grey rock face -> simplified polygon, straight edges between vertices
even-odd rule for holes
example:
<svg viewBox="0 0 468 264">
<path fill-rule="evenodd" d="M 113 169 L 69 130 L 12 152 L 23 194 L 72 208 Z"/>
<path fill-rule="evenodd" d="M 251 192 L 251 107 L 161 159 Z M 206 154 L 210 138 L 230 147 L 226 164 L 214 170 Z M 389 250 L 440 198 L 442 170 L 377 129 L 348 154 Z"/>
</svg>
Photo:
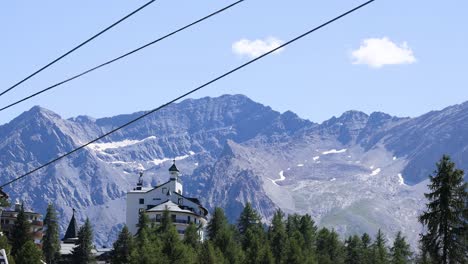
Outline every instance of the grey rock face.
<svg viewBox="0 0 468 264">
<path fill-rule="evenodd" d="M 361 232 L 373 233 L 381 227 L 391 237 L 401 229 L 414 245 L 420 228 L 416 218 L 423 205 L 424 180 L 433 169 L 435 163 L 443 153 L 451 154 L 459 165 L 467 164 L 468 104 L 454 106 L 416 118 L 398 118 L 382 113 L 367 114 L 356 111 L 350 111 L 319 124 L 302 119 L 290 111 L 281 114 L 242 95 L 227 95 L 215 98 L 190 99 L 173 105 L 102 140 L 16 183 L 5 189 L 14 199 L 19 198 L 36 210 L 44 212 L 49 201 L 55 203 L 59 210 L 62 234 L 72 214 L 72 208 L 77 208 L 77 221 L 82 223 L 87 216 L 94 223 L 97 244 L 110 246 L 125 219 L 125 193 L 136 183 L 139 170 L 145 170 L 145 185 L 155 185 L 168 179 L 167 169 L 174 157 L 182 174 L 186 195 L 198 197 L 210 210 L 217 206 L 224 208 L 231 221 L 235 221 L 245 202 L 250 201 L 267 222 L 277 207 L 289 213 L 310 213 L 320 225 L 333 227 L 345 235 Z M 66 120 L 46 109 L 35 107 L 0 128 L 0 180 L 5 182 L 78 146 L 128 121 L 143 112 L 98 119 L 82 116 Z"/>
</svg>

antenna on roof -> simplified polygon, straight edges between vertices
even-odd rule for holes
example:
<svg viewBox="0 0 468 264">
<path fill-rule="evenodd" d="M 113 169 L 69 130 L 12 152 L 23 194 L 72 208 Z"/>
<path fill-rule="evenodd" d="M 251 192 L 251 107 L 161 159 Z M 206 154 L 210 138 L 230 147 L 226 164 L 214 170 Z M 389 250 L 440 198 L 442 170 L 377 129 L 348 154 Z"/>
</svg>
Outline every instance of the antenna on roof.
<svg viewBox="0 0 468 264">
<path fill-rule="evenodd" d="M 139 179 L 137 185 L 137 190 L 141 190 L 141 189 L 143 185 L 143 181 L 142 179 L 143 175 L 143 171 L 140 171 L 139 174 Z"/>
</svg>

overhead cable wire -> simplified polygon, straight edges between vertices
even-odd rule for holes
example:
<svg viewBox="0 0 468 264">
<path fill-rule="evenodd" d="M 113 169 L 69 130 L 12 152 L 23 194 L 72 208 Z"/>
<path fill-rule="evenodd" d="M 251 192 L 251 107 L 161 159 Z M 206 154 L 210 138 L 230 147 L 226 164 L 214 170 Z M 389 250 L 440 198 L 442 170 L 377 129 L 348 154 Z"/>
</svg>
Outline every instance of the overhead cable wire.
<svg viewBox="0 0 468 264">
<path fill-rule="evenodd" d="M 145 8 L 157 0 L 151 0 L 145 4 L 135 10 L 122 18 L 112 24 L 99 32 L 83 42 L 77 46 L 68 51 L 54 60 L 42 67 L 20 81 L 16 83 L 4 91 L 0 93 L 0 97 L 1 96 L 7 93 L 18 86 L 34 76 L 46 69 L 67 56 L 85 45 L 98 37 L 107 31 L 124 21 Z"/>
<path fill-rule="evenodd" d="M 316 27 L 300 35 L 269 51 L 260 56 L 253 59 L 211 80 L 181 95 L 162 105 L 147 112 L 104 134 L 66 153 L 20 176 L 1 185 L 0 189 L 13 183 L 29 175 L 62 159 L 84 148 L 89 145 L 114 133 L 168 106 L 183 98 L 216 82 L 265 57 L 293 43 L 318 30 L 350 14 L 377 0 L 370 0 Z"/>
<path fill-rule="evenodd" d="M 197 20 L 174 31 L 142 46 L 115 58 L 73 76 L 39 91 L 1 108 L 0 107 L 0 112 L 20 103 L 30 99 L 52 89 L 83 76 L 96 70 L 120 60 L 126 57 L 144 49 L 165 39 L 169 37 L 193 26 L 199 23 L 225 11 L 231 8 L 240 3 L 246 0 L 240 0 L 233 3 L 206 16 Z"/>
</svg>

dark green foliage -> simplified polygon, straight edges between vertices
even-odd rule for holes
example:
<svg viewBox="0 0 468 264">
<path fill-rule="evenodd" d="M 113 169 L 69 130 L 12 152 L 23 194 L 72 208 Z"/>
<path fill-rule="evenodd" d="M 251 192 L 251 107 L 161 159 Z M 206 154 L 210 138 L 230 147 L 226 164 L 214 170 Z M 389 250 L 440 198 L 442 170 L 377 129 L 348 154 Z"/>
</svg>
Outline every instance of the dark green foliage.
<svg viewBox="0 0 468 264">
<path fill-rule="evenodd" d="M 379 228 L 375 241 L 372 246 L 372 262 L 376 264 L 382 264 L 389 263 L 389 257 L 388 250 L 386 244 L 386 240 L 385 236 Z"/>
<path fill-rule="evenodd" d="M 208 238 L 212 241 L 216 240 L 217 236 L 219 236 L 221 232 L 223 232 L 228 226 L 228 222 L 226 217 L 222 208 L 216 207 L 213 215 L 210 221 L 207 226 L 207 234 Z"/>
<path fill-rule="evenodd" d="M 393 245 L 390 251 L 391 257 L 391 263 L 394 264 L 406 264 L 411 262 L 411 259 L 412 253 L 409 246 L 402 235 L 401 232 L 398 232 L 393 244 Z"/>
<path fill-rule="evenodd" d="M 149 229 L 149 225 L 150 221 L 148 215 L 143 212 L 140 212 L 140 214 L 138 217 L 138 221 L 137 228 L 138 226 L 137 236 L 141 235 L 139 234 L 142 233 L 146 233 L 144 234 L 145 236 L 147 232 L 148 234 Z"/>
<path fill-rule="evenodd" d="M 4 235 L 0 235 L 0 249 L 5 249 L 6 255 L 7 253 L 7 257 L 10 262 L 13 261 L 13 258 L 11 254 L 11 246 L 8 241 L 8 238 Z"/>
<path fill-rule="evenodd" d="M 320 263 L 344 263 L 344 245 L 339 239 L 338 234 L 334 230 L 330 231 L 326 228 L 322 228 L 317 234 L 316 246 L 317 262 Z"/>
<path fill-rule="evenodd" d="M 362 240 L 356 235 L 352 236 L 350 236 L 345 242 L 346 250 L 346 254 L 345 263 L 350 264 L 358 264 L 363 263 L 364 256 L 363 255 L 364 252 L 363 247 Z"/>
<path fill-rule="evenodd" d="M 19 213 L 18 211 L 17 219 L 11 234 L 12 248 L 12 256 L 16 256 L 19 249 L 23 247 L 26 243 L 27 242 L 32 240 L 31 231 L 31 226 L 29 222 L 26 218 L 23 205 L 22 204 Z"/>
<path fill-rule="evenodd" d="M 370 236 L 366 233 L 364 233 L 361 237 L 362 252 L 361 256 L 361 260 L 362 264 L 371 264 L 372 262 L 372 251 L 371 244 L 372 242 Z"/>
<path fill-rule="evenodd" d="M 437 164 L 437 168 L 433 176 L 429 176 L 431 183 L 428 185 L 430 192 L 424 195 L 428 200 L 426 211 L 419 217 L 419 221 L 426 227 L 427 232 L 421 235 L 421 242 L 424 252 L 429 253 L 433 261 L 437 263 L 464 263 L 468 261 L 467 257 L 468 247 L 467 239 L 468 235 L 468 220 L 468 210 L 467 206 L 468 202 L 467 183 L 463 181 L 464 171 L 455 168 L 455 164 L 451 161 L 449 156 L 444 155 Z"/>
<path fill-rule="evenodd" d="M 188 227 L 186 228 L 183 241 L 184 243 L 185 244 L 191 247 L 196 250 L 197 250 L 200 244 L 200 240 L 199 229 L 194 223 L 190 223 Z"/>
<path fill-rule="evenodd" d="M 307 252 L 307 254 L 312 254 L 312 253 L 315 249 L 315 237 L 317 229 L 315 225 L 315 223 L 312 219 L 310 215 L 307 214 L 300 217 L 299 230 L 302 235 L 304 239 L 304 246 Z"/>
<path fill-rule="evenodd" d="M 42 241 L 42 250 L 44 257 L 46 263 L 52 264 L 56 263 L 56 262 L 59 257 L 60 244 L 59 237 L 58 223 L 57 214 L 55 208 L 52 204 L 49 204 L 47 210 L 46 215 L 44 221 L 45 232 Z"/>
<path fill-rule="evenodd" d="M 281 210 L 277 210 L 274 215 L 272 221 L 271 225 L 268 231 L 268 237 L 270 245 L 272 252 L 277 264 L 284 263 L 285 259 L 288 242 L 288 238 L 283 218 L 284 218 L 284 214 Z"/>
<path fill-rule="evenodd" d="M 127 226 L 125 225 L 121 231 L 119 235 L 117 240 L 113 243 L 112 262 L 114 264 L 123 264 L 130 263 L 131 255 L 131 253 L 134 249 L 134 241 L 133 236 L 129 231 Z"/>
<path fill-rule="evenodd" d="M 161 249 L 163 253 L 170 263 L 194 263 L 196 259 L 195 254 L 188 247 L 184 245 L 180 239 L 175 226 L 171 224 L 166 230 L 162 229 L 161 237 L 162 245 Z"/>
<path fill-rule="evenodd" d="M 257 211 L 252 207 L 250 203 L 246 203 L 245 207 L 244 208 L 239 217 L 237 226 L 239 234 L 243 237 L 247 232 L 247 230 L 252 229 L 262 229 L 261 220 L 259 215 Z"/>
<path fill-rule="evenodd" d="M 95 261 L 91 251 L 92 251 L 93 247 L 93 232 L 91 224 L 89 219 L 86 219 L 85 223 L 80 229 L 78 233 L 78 239 L 76 243 L 76 247 L 73 249 L 72 256 L 73 263 L 80 264 L 84 264 L 95 263 Z"/>
<path fill-rule="evenodd" d="M 32 240 L 27 240 L 17 252 L 15 256 L 15 263 L 24 264 L 42 264 L 42 253 L 41 251 L 35 244 Z"/>
<path fill-rule="evenodd" d="M 0 200 L 0 207 L 9 207 L 10 205 L 9 201 L 4 197 L 1 197 Z"/>
<path fill-rule="evenodd" d="M 222 264 L 227 263 L 224 257 L 222 252 L 217 248 L 216 248 L 210 240 L 207 240 L 202 244 L 201 249 L 199 252 L 198 259 L 198 263 L 203 264 Z"/>
<path fill-rule="evenodd" d="M 236 230 L 229 224 L 223 210 L 220 208 L 216 208 L 212 218 L 209 222 L 207 228 L 207 233 L 209 240 L 213 242 L 213 246 L 221 251 L 225 258 L 229 263 L 241 263 L 243 258 L 243 253 L 240 246 L 234 238 Z"/>
</svg>

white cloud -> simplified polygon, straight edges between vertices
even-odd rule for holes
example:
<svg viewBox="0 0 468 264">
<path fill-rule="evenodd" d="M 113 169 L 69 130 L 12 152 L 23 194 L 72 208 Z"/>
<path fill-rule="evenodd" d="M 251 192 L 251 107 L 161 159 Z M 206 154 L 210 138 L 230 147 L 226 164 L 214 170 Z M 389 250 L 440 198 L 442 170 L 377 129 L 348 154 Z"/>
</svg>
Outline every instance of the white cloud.
<svg viewBox="0 0 468 264">
<path fill-rule="evenodd" d="M 257 57 L 278 47 L 284 42 L 278 38 L 270 37 L 263 40 L 259 39 L 254 40 L 242 39 L 232 44 L 232 51 L 237 54 L 243 56 L 247 56 L 253 58 Z M 285 49 L 283 48 L 274 52 L 279 53 Z"/>
<path fill-rule="evenodd" d="M 396 44 L 386 37 L 380 39 L 378 38 L 371 38 L 363 40 L 360 47 L 356 50 L 352 52 L 353 64 L 365 64 L 371 67 L 375 68 L 379 68 L 385 65 L 410 64 L 416 62 L 416 58 L 413 54 L 413 52 L 406 42 L 404 42 L 400 45 Z"/>
</svg>

